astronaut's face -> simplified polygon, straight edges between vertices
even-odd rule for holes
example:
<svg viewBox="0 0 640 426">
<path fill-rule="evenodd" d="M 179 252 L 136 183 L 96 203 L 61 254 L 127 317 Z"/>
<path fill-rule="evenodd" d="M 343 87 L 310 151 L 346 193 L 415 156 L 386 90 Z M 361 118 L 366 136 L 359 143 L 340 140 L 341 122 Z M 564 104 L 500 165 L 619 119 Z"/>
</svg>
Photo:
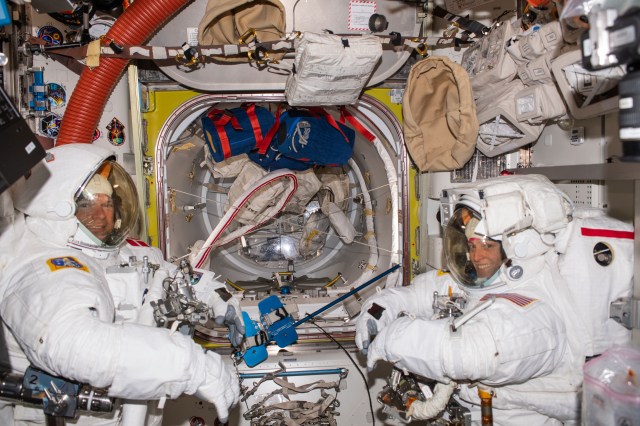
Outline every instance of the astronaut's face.
<svg viewBox="0 0 640 426">
<path fill-rule="evenodd" d="M 88 198 L 84 198 L 77 201 L 77 205 L 76 218 L 97 238 L 104 242 L 113 230 L 115 217 L 115 207 L 112 198 L 106 194 L 95 194 Z"/>
<path fill-rule="evenodd" d="M 469 259 L 472 263 L 476 271 L 478 278 L 490 278 L 501 266 L 503 261 L 502 256 L 501 243 L 497 241 L 484 237 L 483 238 L 479 237 L 477 238 L 473 237 L 468 240 L 468 245 Z"/>
</svg>

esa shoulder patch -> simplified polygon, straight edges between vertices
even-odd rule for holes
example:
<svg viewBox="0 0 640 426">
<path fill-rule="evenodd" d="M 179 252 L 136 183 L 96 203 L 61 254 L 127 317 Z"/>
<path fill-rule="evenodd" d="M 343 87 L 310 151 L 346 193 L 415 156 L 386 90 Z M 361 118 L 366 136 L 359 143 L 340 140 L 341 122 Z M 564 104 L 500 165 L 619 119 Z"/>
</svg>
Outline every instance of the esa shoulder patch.
<svg viewBox="0 0 640 426">
<path fill-rule="evenodd" d="M 78 261 L 75 257 L 68 256 L 66 257 L 62 257 L 47 259 L 46 263 L 49 268 L 53 272 L 69 268 L 71 268 L 84 271 L 88 273 L 89 271 L 88 267 Z"/>
</svg>

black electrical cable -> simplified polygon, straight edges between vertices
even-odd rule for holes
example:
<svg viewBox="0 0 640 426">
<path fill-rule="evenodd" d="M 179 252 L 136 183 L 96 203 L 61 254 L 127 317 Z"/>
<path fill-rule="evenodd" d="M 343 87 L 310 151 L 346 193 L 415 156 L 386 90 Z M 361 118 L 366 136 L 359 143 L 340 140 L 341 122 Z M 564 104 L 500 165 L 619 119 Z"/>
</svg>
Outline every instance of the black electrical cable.
<svg viewBox="0 0 640 426">
<path fill-rule="evenodd" d="M 342 349 L 355 367 L 358 372 L 362 378 L 365 384 L 369 402 L 370 410 L 372 417 L 373 426 L 375 426 L 375 415 L 372 402 L 371 395 L 369 388 L 368 382 L 358 365 L 351 356 L 348 352 L 342 345 L 320 326 L 316 323 L 314 319 L 310 319 L 309 322 L 319 329 Z"/>
</svg>

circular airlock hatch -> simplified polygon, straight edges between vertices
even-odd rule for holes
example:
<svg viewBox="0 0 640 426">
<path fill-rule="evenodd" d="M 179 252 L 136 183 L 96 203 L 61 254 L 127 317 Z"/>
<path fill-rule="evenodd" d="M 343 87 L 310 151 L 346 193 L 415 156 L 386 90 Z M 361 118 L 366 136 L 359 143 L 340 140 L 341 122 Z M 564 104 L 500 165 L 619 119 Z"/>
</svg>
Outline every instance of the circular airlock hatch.
<svg viewBox="0 0 640 426">
<path fill-rule="evenodd" d="M 335 34 L 350 35 L 369 34 L 369 19 L 375 14 L 385 17 L 388 24 L 386 30 L 378 35 L 388 35 L 393 32 L 408 37 L 417 37 L 420 32 L 421 23 L 417 15 L 418 6 L 414 4 L 390 1 L 364 2 L 352 2 L 340 0 L 306 1 L 292 0 L 279 0 L 285 11 L 286 26 L 284 30 L 286 35 L 297 31 L 319 33 L 330 31 Z M 159 68 L 172 79 L 188 87 L 204 91 L 267 91 L 272 92 L 284 90 L 288 72 L 283 70 L 293 61 L 293 53 L 288 55 L 281 61 L 280 70 L 247 63 L 234 63 L 230 62 L 214 63 L 210 62 L 191 67 L 178 66 L 157 61 Z M 178 47 L 186 43 L 192 46 L 197 45 L 199 24 L 205 15 L 208 0 L 196 0 L 190 3 L 161 28 L 148 44 L 155 46 Z M 396 74 L 413 53 L 407 48 L 384 44 L 382 57 L 368 83 L 368 87 L 374 86 Z"/>
<path fill-rule="evenodd" d="M 260 291 L 270 286 L 275 276 L 287 280 L 290 273 L 295 275 L 297 285 L 317 290 L 337 278 L 340 283 L 354 284 L 363 276 L 371 277 L 374 271 L 383 271 L 395 263 L 403 262 L 403 230 L 399 219 L 406 208 L 406 200 L 404 176 L 408 161 L 404 149 L 400 125 L 392 113 L 377 100 L 364 95 L 357 108 L 347 108 L 366 130 L 376 136 L 373 143 L 356 131 L 353 155 L 348 163 L 341 167 L 314 167 L 312 171 L 322 183 L 335 180 L 345 189 L 345 200 L 334 199 L 355 231 L 355 239 L 348 243 L 342 240 L 334 227 L 319 211 L 324 199 L 333 197 L 333 191 L 320 190 L 304 203 L 280 213 L 258 229 L 214 250 L 209 257 L 210 270 L 244 289 Z M 237 178 L 217 175 L 205 158 L 205 139 L 200 122 L 201 117 L 212 108 L 230 110 L 248 102 L 275 112 L 284 99 L 282 94 L 266 94 L 256 95 L 235 94 L 231 95 L 200 95 L 176 107 L 161 129 L 156 146 L 156 171 L 158 186 L 158 222 L 160 245 L 169 259 L 185 256 L 196 241 L 205 240 L 218 225 L 226 212 L 229 190 Z M 329 113 L 339 119 L 337 109 L 325 108 Z"/>
</svg>

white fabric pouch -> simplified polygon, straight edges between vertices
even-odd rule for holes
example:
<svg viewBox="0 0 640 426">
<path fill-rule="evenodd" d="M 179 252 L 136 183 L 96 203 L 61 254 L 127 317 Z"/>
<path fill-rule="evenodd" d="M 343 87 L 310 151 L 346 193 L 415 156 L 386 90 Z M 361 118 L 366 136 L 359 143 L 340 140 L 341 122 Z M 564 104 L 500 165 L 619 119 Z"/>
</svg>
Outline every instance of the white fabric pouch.
<svg viewBox="0 0 640 426">
<path fill-rule="evenodd" d="M 558 91 L 553 83 L 539 85 L 526 88 L 517 94 L 515 98 L 516 106 L 516 116 L 518 121 L 525 121 L 533 125 L 543 124 L 547 120 L 557 118 L 566 114 L 566 109 Z"/>
<path fill-rule="evenodd" d="M 296 43 L 296 53 L 294 67 L 286 83 L 285 94 L 288 103 L 292 106 L 309 106 L 348 105 L 356 102 L 382 55 L 382 45 L 379 37 L 370 35 L 343 37 L 329 34 L 305 33 Z"/>
</svg>

